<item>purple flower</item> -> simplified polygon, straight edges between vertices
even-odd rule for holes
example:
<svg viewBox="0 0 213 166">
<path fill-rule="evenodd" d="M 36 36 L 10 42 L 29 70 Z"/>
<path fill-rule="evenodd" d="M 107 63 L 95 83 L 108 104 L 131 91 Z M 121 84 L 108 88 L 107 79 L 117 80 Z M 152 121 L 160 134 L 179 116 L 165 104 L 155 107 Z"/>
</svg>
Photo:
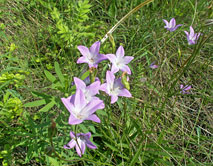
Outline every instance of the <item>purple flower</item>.
<svg viewBox="0 0 213 166">
<path fill-rule="evenodd" d="M 100 81 L 96 81 L 91 84 L 92 85 L 86 86 L 85 82 L 76 77 L 74 77 L 74 81 L 76 86 L 76 89 L 78 89 L 82 90 L 83 94 L 84 93 L 87 104 L 88 103 L 93 99 L 97 97 L 93 97 L 97 94 L 99 94 L 100 85 Z"/>
<path fill-rule="evenodd" d="M 121 79 L 115 79 L 115 77 L 113 73 L 109 71 L 107 71 L 106 76 L 106 83 L 102 84 L 100 88 L 100 90 L 104 91 L 105 92 L 110 96 L 111 96 L 111 104 L 115 103 L 118 99 L 118 96 L 132 97 L 130 92 L 126 89 L 124 87 L 122 83 L 121 84 Z"/>
<path fill-rule="evenodd" d="M 77 89 L 75 94 L 67 98 L 61 98 L 62 101 L 65 106 L 70 113 L 69 121 L 68 121 L 70 125 L 79 124 L 83 122 L 85 120 L 91 120 L 95 122 L 100 123 L 100 119 L 93 113 L 95 112 L 99 109 L 103 109 L 105 106 L 103 102 L 103 101 L 96 97 L 94 98 L 88 103 L 82 90 L 78 89 Z"/>
<path fill-rule="evenodd" d="M 156 63 L 154 62 L 152 63 L 151 63 L 149 67 L 152 69 L 154 69 L 158 68 L 158 66 L 154 64 Z"/>
<path fill-rule="evenodd" d="M 194 28 L 193 30 L 192 26 L 190 26 L 190 33 L 189 33 L 186 31 L 184 31 L 187 37 L 188 43 L 190 45 L 196 44 L 198 39 L 200 35 L 200 33 L 194 33 Z"/>
<path fill-rule="evenodd" d="M 80 51 L 83 56 L 78 59 L 77 62 L 78 63 L 88 63 L 89 67 L 89 68 L 93 67 L 97 68 L 99 62 L 103 61 L 103 60 L 107 59 L 104 54 L 99 54 L 100 46 L 100 42 L 98 41 L 94 43 L 90 48 L 89 50 L 87 47 L 83 46 L 79 46 L 77 47 L 79 51 Z"/>
<path fill-rule="evenodd" d="M 163 27 L 165 28 L 171 32 L 176 30 L 178 27 L 182 26 L 182 24 L 178 24 L 176 27 L 176 22 L 175 18 L 172 18 L 169 23 L 167 20 L 163 19 L 163 20 L 166 25 L 166 26 Z"/>
<path fill-rule="evenodd" d="M 83 80 L 86 85 L 89 85 L 91 81 L 90 80 L 90 76 L 87 77 Z M 99 81 L 100 83 L 100 79 L 97 77 L 96 76 L 95 81 Z"/>
<path fill-rule="evenodd" d="M 134 59 L 134 57 L 130 56 L 125 56 L 124 58 L 124 49 L 121 45 L 117 50 L 116 53 L 116 55 L 112 54 L 107 54 L 106 56 L 112 64 L 112 67 L 111 72 L 114 73 L 118 72 L 120 70 L 124 72 L 126 71 L 129 74 L 131 74 L 131 70 L 130 69 L 127 65 L 130 61 Z"/>
<path fill-rule="evenodd" d="M 188 92 L 191 88 L 190 84 L 188 87 L 188 85 L 184 86 L 182 83 L 180 86 L 181 91 L 180 92 L 180 93 L 185 94 L 189 94 L 189 92 Z"/>
<path fill-rule="evenodd" d="M 65 150 L 66 149 L 70 149 L 74 147 L 75 146 L 77 152 L 80 157 L 83 155 L 81 154 L 85 154 L 84 153 L 87 145 L 88 148 L 94 149 L 98 148 L 89 140 L 91 136 L 91 133 L 89 132 L 85 134 L 83 133 L 76 134 L 76 137 L 74 133 L 75 132 L 70 132 L 70 137 L 73 139 L 66 145 L 64 145 Z"/>
</svg>

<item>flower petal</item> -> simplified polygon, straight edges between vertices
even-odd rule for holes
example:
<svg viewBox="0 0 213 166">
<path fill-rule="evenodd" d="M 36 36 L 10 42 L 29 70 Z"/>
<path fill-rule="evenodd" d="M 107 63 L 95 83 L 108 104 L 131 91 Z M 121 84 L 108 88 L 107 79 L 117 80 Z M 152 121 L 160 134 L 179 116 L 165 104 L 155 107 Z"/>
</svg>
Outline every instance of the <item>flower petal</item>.
<svg viewBox="0 0 213 166">
<path fill-rule="evenodd" d="M 194 35 L 194 30 L 192 26 L 190 26 L 190 35 L 189 35 L 191 39 Z"/>
<path fill-rule="evenodd" d="M 118 95 L 121 96 L 128 97 L 132 97 L 131 93 L 126 89 L 122 89 L 119 93 Z"/>
<path fill-rule="evenodd" d="M 73 96 L 71 96 L 67 98 L 61 98 L 61 100 L 69 112 L 73 112 L 71 111 L 74 110 L 73 102 L 72 104 L 71 101 L 71 97 Z"/>
<path fill-rule="evenodd" d="M 74 81 L 77 89 L 82 89 L 80 90 L 85 91 L 86 87 L 86 84 L 84 83 L 85 82 L 80 79 L 76 77 L 74 77 Z"/>
<path fill-rule="evenodd" d="M 97 54 L 99 55 L 95 58 L 97 58 L 96 61 L 97 64 L 101 62 L 102 61 L 107 59 L 106 55 L 102 54 Z"/>
<path fill-rule="evenodd" d="M 189 36 L 189 33 L 186 31 L 184 31 L 187 37 Z"/>
<path fill-rule="evenodd" d="M 100 44 L 100 41 L 98 41 L 94 43 L 90 48 L 90 53 L 94 55 L 95 55 L 99 54 L 100 46 L 101 42 Z"/>
<path fill-rule="evenodd" d="M 124 50 L 123 46 L 121 46 L 117 49 L 116 54 L 116 56 L 118 59 L 124 56 L 125 52 L 124 54 Z"/>
<path fill-rule="evenodd" d="M 80 57 L 77 61 L 77 64 L 82 63 L 88 63 L 88 59 L 84 56 Z"/>
<path fill-rule="evenodd" d="M 107 84 L 110 84 L 114 82 L 115 78 L 114 74 L 112 72 L 108 71 L 107 70 L 106 77 Z"/>
<path fill-rule="evenodd" d="M 186 91 L 191 89 L 191 86 L 186 85 L 184 88 L 185 92 Z"/>
<path fill-rule="evenodd" d="M 111 72 L 114 74 L 118 72 L 119 70 L 119 69 L 116 65 L 112 65 Z"/>
<path fill-rule="evenodd" d="M 77 154 L 81 157 L 82 155 L 81 151 L 79 146 L 81 146 L 79 142 L 78 141 L 78 145 L 76 142 L 76 146 L 75 146 Z"/>
<path fill-rule="evenodd" d="M 91 149 L 96 149 L 98 147 L 96 146 L 89 140 L 86 141 L 86 146 Z"/>
<path fill-rule="evenodd" d="M 175 18 L 172 18 L 170 21 L 171 28 L 174 28 L 176 24 L 176 22 Z"/>
<path fill-rule="evenodd" d="M 117 59 L 115 55 L 113 54 L 106 54 L 106 58 L 113 64 L 117 63 L 116 62 L 116 58 Z"/>
<path fill-rule="evenodd" d="M 132 56 L 125 56 L 123 59 L 124 64 L 127 64 L 133 60 L 135 58 Z"/>
<path fill-rule="evenodd" d="M 75 133 L 71 131 L 70 132 L 70 136 L 72 139 L 75 138 Z"/>
<path fill-rule="evenodd" d="M 71 125 L 74 125 L 79 124 L 83 122 L 83 120 L 79 119 L 77 119 L 74 115 L 73 117 L 72 112 L 69 117 L 68 123 Z"/>
<path fill-rule="evenodd" d="M 100 90 L 105 92 L 108 93 L 107 87 L 107 83 L 105 83 L 100 86 Z"/>
<path fill-rule="evenodd" d="M 90 52 L 88 48 L 84 46 L 79 46 L 77 47 L 79 51 L 80 51 L 83 56 L 88 57 L 88 54 L 90 57 Z"/>
<path fill-rule="evenodd" d="M 84 114 L 91 115 L 96 111 L 99 109 L 103 109 L 105 106 L 103 101 L 98 98 L 95 98 L 87 104 L 86 107 L 85 106 L 81 113 Z"/>
<path fill-rule="evenodd" d="M 84 120 L 90 120 L 95 122 L 100 123 L 101 121 L 97 115 L 93 114 L 91 115 L 87 118 Z"/>
<path fill-rule="evenodd" d="M 86 105 L 86 101 L 85 96 L 82 90 L 78 89 L 77 88 L 75 96 L 74 105 L 76 109 L 80 110 Z"/>
<path fill-rule="evenodd" d="M 168 27 L 168 23 L 169 24 L 167 20 L 163 19 L 163 20 L 166 25 L 165 27 Z"/>
<path fill-rule="evenodd" d="M 111 96 L 111 104 L 113 104 L 118 100 L 118 96 L 112 95 Z"/>
<path fill-rule="evenodd" d="M 121 71 L 125 72 L 125 71 L 130 75 L 131 75 L 131 71 L 129 67 L 127 65 L 123 65 L 120 69 L 121 69 Z"/>
<path fill-rule="evenodd" d="M 94 96 L 99 93 L 100 85 L 100 81 L 96 81 L 90 85 L 86 88 L 88 91 L 89 95 Z"/>
<path fill-rule="evenodd" d="M 85 142 L 81 141 L 81 151 L 83 155 L 85 152 L 86 145 Z"/>
<path fill-rule="evenodd" d="M 68 148 L 66 149 L 70 149 L 73 148 L 76 144 L 76 142 L 73 138 L 67 145 Z"/>
</svg>

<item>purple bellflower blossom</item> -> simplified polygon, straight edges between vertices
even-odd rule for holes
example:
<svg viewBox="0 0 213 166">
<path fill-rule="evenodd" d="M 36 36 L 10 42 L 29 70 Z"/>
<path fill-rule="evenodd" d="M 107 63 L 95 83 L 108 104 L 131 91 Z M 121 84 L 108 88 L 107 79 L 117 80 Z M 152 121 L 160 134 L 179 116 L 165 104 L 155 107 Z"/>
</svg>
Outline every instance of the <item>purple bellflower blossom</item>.
<svg viewBox="0 0 213 166">
<path fill-rule="evenodd" d="M 182 83 L 180 86 L 181 91 L 180 92 L 180 93 L 185 94 L 189 94 L 189 92 L 188 92 L 191 88 L 190 84 L 188 87 L 188 85 L 184 86 Z"/>
<path fill-rule="evenodd" d="M 115 79 L 115 78 L 114 74 L 110 71 L 107 71 L 106 76 L 106 83 L 102 84 L 100 88 L 100 90 L 101 90 L 105 92 L 110 96 L 111 96 L 111 104 L 115 103 L 118 99 L 118 96 L 132 97 L 131 93 L 126 89 L 125 89 L 123 84 L 121 83 L 121 79 Z"/>
<path fill-rule="evenodd" d="M 89 68 L 93 67 L 97 68 L 99 62 L 100 62 L 107 59 L 105 55 L 104 54 L 100 54 L 99 52 L 100 48 L 100 44 L 102 44 L 98 41 L 96 42 L 88 49 L 87 47 L 83 46 L 79 46 L 77 47 L 79 51 L 80 51 L 83 56 L 78 59 L 77 62 L 78 63 L 88 63 L 89 67 Z"/>
<path fill-rule="evenodd" d="M 182 24 L 180 24 L 176 25 L 176 21 L 175 18 L 172 18 L 169 23 L 167 20 L 163 19 L 163 20 L 166 25 L 166 26 L 163 27 L 165 28 L 171 32 L 176 30 L 178 27 L 182 26 Z"/>
<path fill-rule="evenodd" d="M 88 104 L 93 98 L 97 98 L 98 97 L 93 97 L 97 94 L 99 94 L 100 85 L 100 81 L 96 81 L 91 84 L 88 86 L 86 86 L 85 82 L 76 77 L 74 77 L 74 81 L 76 86 L 76 89 L 78 89 L 82 90 L 83 94 L 84 93 L 86 101 Z"/>
<path fill-rule="evenodd" d="M 120 70 L 124 72 L 126 71 L 129 74 L 131 74 L 131 70 L 130 69 L 127 65 L 128 63 L 134 59 L 134 57 L 130 56 L 124 56 L 124 48 L 121 46 L 117 49 L 116 54 L 117 55 L 111 54 L 107 54 L 106 56 L 112 64 L 111 72 L 113 73 L 117 73 Z"/>
<path fill-rule="evenodd" d="M 152 69 L 154 69 L 158 68 L 158 66 L 157 64 L 156 66 L 154 61 L 153 63 L 151 63 L 149 67 Z"/>
<path fill-rule="evenodd" d="M 85 96 L 82 90 L 81 89 L 77 89 L 75 94 L 67 98 L 61 98 L 62 101 L 65 106 L 70 113 L 70 116 L 68 121 L 70 125 L 79 124 L 83 122 L 85 120 L 91 120 L 95 122 L 100 123 L 100 119 L 93 113 L 95 112 L 99 109 L 103 109 L 105 106 L 102 100 L 101 100 L 97 97 L 93 98 L 88 104 L 85 97 Z"/>
<path fill-rule="evenodd" d="M 98 148 L 89 140 L 91 136 L 91 133 L 89 132 L 85 134 L 84 133 L 80 133 L 75 135 L 75 133 L 74 132 L 70 132 L 70 137 L 72 138 L 70 142 L 66 145 L 64 145 L 65 150 L 66 149 L 70 149 L 74 147 L 75 147 L 76 150 L 78 155 L 81 157 L 85 152 L 86 146 L 89 148 L 94 149 Z"/>
<path fill-rule="evenodd" d="M 184 31 L 187 37 L 188 43 L 190 45 L 196 44 L 198 39 L 200 35 L 200 33 L 194 33 L 194 28 L 193 30 L 192 26 L 190 26 L 190 33 L 186 31 Z"/>
<path fill-rule="evenodd" d="M 83 80 L 86 85 L 89 85 L 91 83 L 90 78 L 90 76 L 87 77 Z M 97 76 L 95 79 L 95 82 L 98 81 L 100 82 L 100 80 Z"/>
</svg>

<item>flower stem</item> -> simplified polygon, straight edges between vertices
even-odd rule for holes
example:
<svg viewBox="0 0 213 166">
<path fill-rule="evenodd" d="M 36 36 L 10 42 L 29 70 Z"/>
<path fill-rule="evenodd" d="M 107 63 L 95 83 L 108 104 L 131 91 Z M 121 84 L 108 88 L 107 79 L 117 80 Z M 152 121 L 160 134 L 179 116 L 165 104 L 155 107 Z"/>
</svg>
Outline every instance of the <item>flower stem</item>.
<svg viewBox="0 0 213 166">
<path fill-rule="evenodd" d="M 155 0 L 145 0 L 147 1 L 143 2 L 133 9 L 122 18 L 107 32 L 103 39 L 101 39 L 101 43 L 104 43 L 105 41 L 109 36 L 110 35 L 111 35 L 118 26 L 132 14 L 139 10 L 140 8 L 148 4 L 153 1 Z"/>
</svg>

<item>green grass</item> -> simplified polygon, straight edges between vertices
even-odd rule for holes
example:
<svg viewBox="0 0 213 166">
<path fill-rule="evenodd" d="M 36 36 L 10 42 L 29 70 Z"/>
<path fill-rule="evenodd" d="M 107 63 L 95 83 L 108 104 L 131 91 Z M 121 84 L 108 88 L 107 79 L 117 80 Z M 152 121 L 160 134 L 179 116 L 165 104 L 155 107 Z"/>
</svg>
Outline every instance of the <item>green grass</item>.
<svg viewBox="0 0 213 166">
<path fill-rule="evenodd" d="M 101 120 L 100 124 L 87 121 L 78 126 L 78 132 L 92 132 L 93 142 L 99 149 L 93 150 L 88 149 L 80 159 L 74 149 L 68 150 L 63 149 L 63 145 L 70 141 L 69 130 L 75 131 L 75 127 L 67 124 L 69 113 L 59 99 L 70 95 L 76 91 L 71 85 L 74 77 L 81 77 L 87 69 L 87 65 L 75 63 L 80 56 L 77 46 L 84 45 L 88 47 L 97 40 L 101 40 L 108 31 L 124 16 L 143 1 L 139 0 L 126 1 L 120 0 L 103 0 L 87 1 L 63 0 L 55 2 L 54 0 L 43 1 L 29 0 L 1 0 L 0 15 L 0 105 L 0 144 L 0 162 L 4 165 L 119 165 L 142 165 L 146 166 L 157 165 L 185 165 L 190 166 L 205 165 L 211 165 L 213 158 L 212 146 L 213 142 L 213 102 L 212 98 L 213 88 L 212 56 L 213 50 L 212 25 L 206 25 L 206 20 L 213 18 L 213 2 L 204 0 L 187 0 L 183 1 L 175 0 L 157 0 L 145 6 L 125 20 L 112 34 L 117 49 L 122 44 L 127 56 L 134 56 L 134 60 L 129 64 L 132 71 L 130 82 L 132 98 L 119 98 L 118 102 L 112 105 L 110 103 L 110 98 L 101 92 L 100 97 L 105 103 L 105 109 L 96 111 Z M 188 31 L 191 24 L 196 32 L 202 33 L 198 44 L 189 46 L 187 42 L 184 30 Z M 48 128 L 51 124 L 51 120 L 55 120 L 58 130 L 57 134 L 53 139 L 53 144 L 56 152 L 62 159 L 51 153 L 51 145 L 48 135 Z M 174 17 L 178 24 L 185 24 L 174 32 L 170 32 L 165 29 L 162 19 L 169 20 Z M 101 47 L 101 53 L 113 53 L 111 44 L 108 39 Z M 180 91 L 180 84 L 192 85 L 191 93 L 182 95 Z M 99 66 L 98 76 L 105 78 L 105 72 L 108 68 L 106 61 Z M 149 66 L 154 60 L 159 67 L 153 71 Z M 73 162 L 64 160 L 77 160 Z"/>
</svg>

